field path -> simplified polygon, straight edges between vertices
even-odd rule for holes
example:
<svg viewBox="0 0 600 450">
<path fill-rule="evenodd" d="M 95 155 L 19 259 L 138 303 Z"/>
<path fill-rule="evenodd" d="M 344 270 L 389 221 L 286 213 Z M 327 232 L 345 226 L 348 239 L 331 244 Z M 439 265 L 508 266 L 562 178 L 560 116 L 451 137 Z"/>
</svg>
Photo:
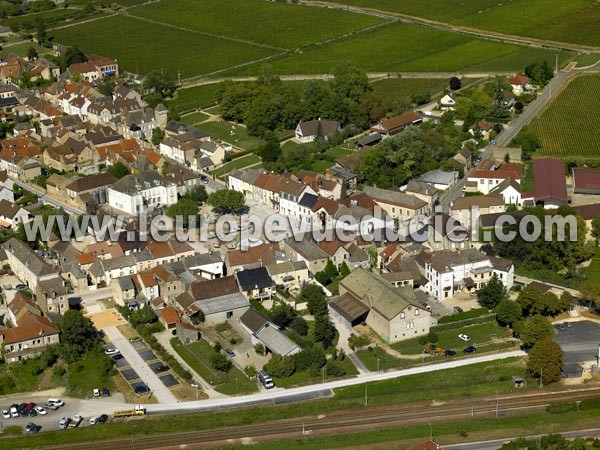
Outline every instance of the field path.
<svg viewBox="0 0 600 450">
<path fill-rule="evenodd" d="M 318 7 L 323 7 L 365 14 L 388 19 L 399 19 L 408 23 L 423 25 L 442 30 L 461 33 L 489 40 L 492 40 L 512 44 L 523 45 L 533 47 L 572 51 L 583 53 L 596 53 L 600 52 L 600 47 L 590 46 L 535 38 L 502 33 L 471 27 L 454 25 L 447 23 L 401 13 L 382 10 L 373 8 L 356 6 L 351 6 L 320 0 L 300 0 L 299 3 L 304 5 Z"/>
</svg>

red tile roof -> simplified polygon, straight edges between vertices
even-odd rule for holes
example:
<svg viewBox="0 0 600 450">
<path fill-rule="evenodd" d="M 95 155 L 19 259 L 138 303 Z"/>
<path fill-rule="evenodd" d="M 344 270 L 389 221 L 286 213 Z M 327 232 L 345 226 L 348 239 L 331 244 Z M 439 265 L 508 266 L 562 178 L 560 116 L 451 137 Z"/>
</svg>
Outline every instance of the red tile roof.
<svg viewBox="0 0 600 450">
<path fill-rule="evenodd" d="M 164 321 L 168 324 L 177 322 L 180 320 L 179 316 L 177 312 L 174 308 L 170 307 L 166 307 L 162 309 L 161 308 L 160 313 Z"/>
<path fill-rule="evenodd" d="M 585 168 L 573 168 L 573 185 L 574 189 L 600 190 L 600 170 L 589 169 Z"/>
<path fill-rule="evenodd" d="M 528 83 L 529 83 L 530 79 L 524 75 L 520 75 L 518 74 L 508 80 L 509 84 L 514 85 L 518 85 L 523 86 Z"/>
<path fill-rule="evenodd" d="M 562 160 L 550 158 L 542 158 L 534 161 L 534 197 L 536 202 L 547 200 L 557 200 L 567 203 L 568 199 L 564 166 L 564 162 Z"/>
<path fill-rule="evenodd" d="M 39 337 L 43 335 L 46 336 L 58 334 L 59 330 L 45 317 L 34 315 L 30 315 L 20 322 L 17 327 L 5 329 L 1 331 L 4 339 L 4 344 L 11 344 L 21 342 Z"/>
</svg>

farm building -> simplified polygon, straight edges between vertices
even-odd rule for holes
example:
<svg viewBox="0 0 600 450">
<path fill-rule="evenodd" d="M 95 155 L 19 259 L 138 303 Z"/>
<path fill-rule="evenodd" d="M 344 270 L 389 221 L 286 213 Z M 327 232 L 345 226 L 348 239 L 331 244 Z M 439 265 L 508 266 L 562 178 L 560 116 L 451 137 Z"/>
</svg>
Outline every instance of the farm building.
<svg viewBox="0 0 600 450">
<path fill-rule="evenodd" d="M 564 169 L 564 163 L 562 160 L 550 158 L 542 158 L 534 161 L 534 200 L 536 204 L 543 204 L 544 208 L 551 209 L 568 204 L 569 200 L 567 192 L 566 181 Z"/>
<path fill-rule="evenodd" d="M 585 168 L 572 168 L 572 176 L 573 190 L 575 194 L 600 194 L 600 170 L 597 170 Z"/>
</svg>

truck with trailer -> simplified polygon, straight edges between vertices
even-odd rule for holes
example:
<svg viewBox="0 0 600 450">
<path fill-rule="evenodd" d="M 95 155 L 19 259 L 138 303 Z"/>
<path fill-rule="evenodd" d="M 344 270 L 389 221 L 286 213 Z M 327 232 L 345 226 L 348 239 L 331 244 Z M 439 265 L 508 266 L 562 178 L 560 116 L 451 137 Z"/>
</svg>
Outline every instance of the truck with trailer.
<svg viewBox="0 0 600 450">
<path fill-rule="evenodd" d="M 116 418 L 146 415 L 146 408 L 142 405 L 136 405 L 134 408 L 125 410 L 116 411 L 113 413 L 113 417 Z"/>
</svg>

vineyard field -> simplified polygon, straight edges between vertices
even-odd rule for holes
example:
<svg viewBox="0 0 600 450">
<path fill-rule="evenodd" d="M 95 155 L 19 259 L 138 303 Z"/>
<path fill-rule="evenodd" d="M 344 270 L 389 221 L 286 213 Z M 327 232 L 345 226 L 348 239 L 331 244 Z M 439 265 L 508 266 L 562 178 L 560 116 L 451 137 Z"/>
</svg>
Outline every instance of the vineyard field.
<svg viewBox="0 0 600 450">
<path fill-rule="evenodd" d="M 575 78 L 543 112 L 531 123 L 541 141 L 541 148 L 536 152 L 536 156 L 546 156 L 576 160 L 600 160 L 600 75 L 582 75 Z"/>
</svg>

